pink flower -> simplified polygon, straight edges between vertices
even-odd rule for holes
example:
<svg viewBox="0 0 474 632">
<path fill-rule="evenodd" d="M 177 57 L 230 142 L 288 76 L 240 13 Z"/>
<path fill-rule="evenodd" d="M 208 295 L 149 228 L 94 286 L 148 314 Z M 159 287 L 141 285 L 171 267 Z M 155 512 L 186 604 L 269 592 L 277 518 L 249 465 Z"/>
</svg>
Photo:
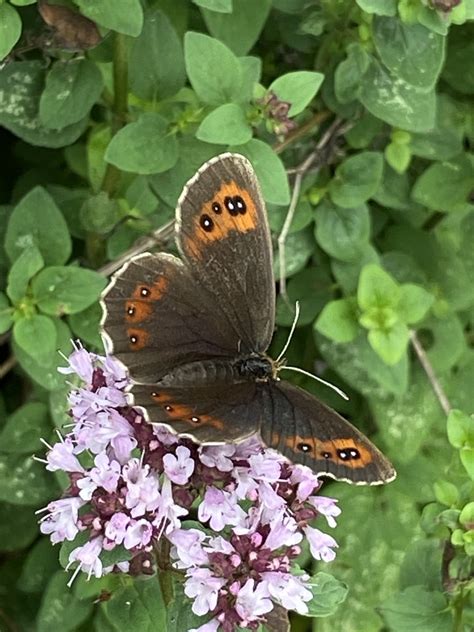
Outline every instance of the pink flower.
<svg viewBox="0 0 474 632">
<path fill-rule="evenodd" d="M 236 452 L 236 446 L 232 444 L 227 445 L 209 446 L 200 446 L 199 451 L 199 457 L 201 462 L 207 466 L 212 468 L 213 466 L 222 472 L 229 472 L 234 468 L 234 464 L 231 458 Z"/>
<path fill-rule="evenodd" d="M 138 459 L 132 458 L 123 468 L 123 478 L 126 483 L 126 489 L 125 504 L 128 509 L 131 509 L 131 516 L 136 517 L 144 515 L 146 511 L 154 511 L 159 507 L 161 498 L 158 478 L 150 470 L 150 466 L 146 465 L 142 465 Z"/>
<path fill-rule="evenodd" d="M 170 453 L 164 455 L 163 460 L 163 464 L 165 472 L 169 479 L 173 482 L 180 485 L 185 485 L 189 479 L 194 470 L 195 464 L 194 460 L 190 458 L 191 452 L 186 446 L 178 446 L 176 450 L 175 455 Z"/>
<path fill-rule="evenodd" d="M 213 577 L 209 569 L 202 568 L 194 571 L 192 576 L 186 580 L 184 591 L 187 596 L 195 599 L 192 606 L 193 612 L 198 615 L 203 615 L 215 609 L 217 602 L 219 590 L 223 587 L 226 582 L 223 578 Z"/>
<path fill-rule="evenodd" d="M 84 472 L 84 469 L 77 458 L 73 454 L 75 447 L 71 438 L 67 438 L 60 441 L 51 448 L 46 457 L 47 463 L 46 469 L 50 471 L 55 471 L 62 470 L 66 472 Z"/>
<path fill-rule="evenodd" d="M 336 554 L 333 549 L 338 547 L 337 542 L 330 536 L 315 528 L 307 526 L 303 529 L 310 546 L 310 550 L 313 557 L 318 560 L 322 560 L 326 562 L 329 562 L 335 559 Z"/>
<path fill-rule="evenodd" d="M 206 536 L 204 532 L 196 529 L 178 529 L 171 532 L 167 537 L 173 545 L 172 556 L 179 559 L 173 564 L 177 568 L 183 569 L 191 567 L 205 565 L 208 561 L 208 556 L 202 546 Z"/>
<path fill-rule="evenodd" d="M 79 563 L 67 586 L 71 586 L 75 578 L 81 570 L 87 573 L 88 579 L 93 575 L 99 579 L 103 573 L 103 566 L 99 556 L 102 550 L 103 537 L 98 537 L 75 549 L 69 554 L 69 561 L 66 570 L 77 560 Z"/>
<path fill-rule="evenodd" d="M 239 591 L 237 595 L 235 606 L 236 611 L 242 620 L 243 626 L 256 620 L 261 616 L 269 612 L 273 609 L 273 605 L 269 597 L 268 589 L 266 583 L 259 583 L 256 587 L 254 579 L 249 578 L 244 585 Z"/>
<path fill-rule="evenodd" d="M 277 515 L 270 524 L 271 530 L 265 541 L 265 546 L 272 550 L 276 550 L 283 546 L 293 546 L 301 542 L 303 535 L 298 529 L 298 526 L 295 520 L 289 516 L 285 516 L 282 512 L 280 515 Z"/>
<path fill-rule="evenodd" d="M 226 525 L 237 525 L 244 519 L 246 514 L 238 504 L 237 499 L 234 494 L 210 486 L 206 491 L 203 500 L 198 509 L 198 518 L 203 522 L 209 521 L 210 527 L 216 531 L 221 531 Z"/>
<path fill-rule="evenodd" d="M 288 573 L 270 572 L 266 572 L 261 575 L 263 580 L 271 597 L 284 608 L 288 610 L 294 610 L 300 614 L 307 614 L 308 610 L 306 603 L 312 599 L 312 593 L 305 585 L 301 578 Z M 303 577 L 308 580 L 308 575 Z"/>
<path fill-rule="evenodd" d="M 188 631 L 191 632 L 217 632 L 218 629 L 220 624 L 218 620 L 216 619 L 212 619 L 212 620 L 204 624 L 198 628 L 194 628 Z"/>
<path fill-rule="evenodd" d="M 104 489 L 108 492 L 115 492 L 120 474 L 120 464 L 114 460 L 110 460 L 106 453 L 100 453 L 94 460 L 95 467 L 91 469 L 88 475 L 77 481 L 77 485 L 80 490 L 79 495 L 85 500 L 90 500 L 94 491 L 100 487 Z"/>
<path fill-rule="evenodd" d="M 153 532 L 152 525 L 146 519 L 139 519 L 141 520 L 131 522 L 127 528 L 124 540 L 124 545 L 126 549 L 131 549 L 138 546 L 143 547 L 149 544 L 151 540 Z"/>
<path fill-rule="evenodd" d="M 68 361 L 69 367 L 61 367 L 57 370 L 63 374 L 76 374 L 84 381 L 88 384 L 92 384 L 92 379 L 94 367 L 93 363 L 95 356 L 86 351 L 79 342 L 73 343 L 75 350 L 67 359 L 64 355 L 63 357 Z"/>
<path fill-rule="evenodd" d="M 336 522 L 335 518 L 341 514 L 341 510 L 336 504 L 338 500 L 322 496 L 310 496 L 306 501 L 313 506 L 319 513 L 325 516 L 328 524 L 332 528 L 336 527 Z"/>
<path fill-rule="evenodd" d="M 110 541 L 120 544 L 124 541 L 127 533 L 127 527 L 131 520 L 130 516 L 124 513 L 120 512 L 114 514 L 109 521 L 106 526 L 105 531 L 105 537 Z"/>
<path fill-rule="evenodd" d="M 40 520 L 40 530 L 43 534 L 47 534 L 51 535 L 51 540 L 53 544 L 67 540 L 72 542 L 79 531 L 78 512 L 84 501 L 80 498 L 75 497 L 60 499 L 49 503 L 45 509 L 40 510 L 40 512 L 48 511 L 49 513 Z"/>
</svg>

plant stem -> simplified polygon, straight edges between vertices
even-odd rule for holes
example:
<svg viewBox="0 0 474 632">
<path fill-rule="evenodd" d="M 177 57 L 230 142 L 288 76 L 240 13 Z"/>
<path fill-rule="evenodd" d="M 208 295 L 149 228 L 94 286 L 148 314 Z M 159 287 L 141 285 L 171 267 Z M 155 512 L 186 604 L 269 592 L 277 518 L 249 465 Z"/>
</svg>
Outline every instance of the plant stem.
<svg viewBox="0 0 474 632">
<path fill-rule="evenodd" d="M 119 33 L 114 33 L 113 52 L 114 99 L 113 104 L 112 134 L 115 134 L 123 126 L 127 119 L 128 111 L 128 54 L 127 37 Z M 121 176 L 120 169 L 108 163 L 102 184 L 102 190 L 112 197 L 116 194 L 119 187 Z"/>
<path fill-rule="evenodd" d="M 442 408 L 446 415 L 451 411 L 452 407 L 445 393 L 423 348 L 417 336 L 415 331 L 411 331 L 410 336 L 411 342 L 417 356 L 426 374 L 436 396 Z"/>
<path fill-rule="evenodd" d="M 453 612 L 454 616 L 453 623 L 453 632 L 463 632 L 463 610 L 465 602 L 465 597 L 461 587 L 461 592 L 459 596 L 455 601 L 453 605 L 454 605 Z"/>
<path fill-rule="evenodd" d="M 166 608 L 171 603 L 174 598 L 173 576 L 170 558 L 170 542 L 164 537 L 162 536 L 160 546 L 157 552 L 158 570 L 158 579 Z"/>
</svg>

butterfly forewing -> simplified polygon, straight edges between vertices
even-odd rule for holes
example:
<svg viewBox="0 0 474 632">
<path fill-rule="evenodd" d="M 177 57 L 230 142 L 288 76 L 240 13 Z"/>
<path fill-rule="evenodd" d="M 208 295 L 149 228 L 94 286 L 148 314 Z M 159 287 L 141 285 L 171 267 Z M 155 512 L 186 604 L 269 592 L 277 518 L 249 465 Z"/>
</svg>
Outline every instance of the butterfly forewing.
<svg viewBox="0 0 474 632">
<path fill-rule="evenodd" d="M 256 176 L 248 160 L 238 154 L 224 154 L 206 163 L 186 186 L 179 200 L 177 212 L 177 242 L 184 259 L 198 282 L 205 288 L 233 324 L 240 339 L 239 352 L 265 351 L 270 343 L 274 327 L 275 292 L 272 265 L 272 248 L 265 207 Z"/>
<path fill-rule="evenodd" d="M 138 382 L 153 383 L 177 366 L 196 360 L 233 356 L 238 345 L 238 337 L 224 314 L 220 314 L 218 305 L 194 282 L 183 262 L 169 254 L 147 254 L 134 258 L 118 271 L 104 292 L 103 301 L 104 316 L 102 324 L 109 352 L 113 354 L 126 365 L 132 378 Z"/>
</svg>

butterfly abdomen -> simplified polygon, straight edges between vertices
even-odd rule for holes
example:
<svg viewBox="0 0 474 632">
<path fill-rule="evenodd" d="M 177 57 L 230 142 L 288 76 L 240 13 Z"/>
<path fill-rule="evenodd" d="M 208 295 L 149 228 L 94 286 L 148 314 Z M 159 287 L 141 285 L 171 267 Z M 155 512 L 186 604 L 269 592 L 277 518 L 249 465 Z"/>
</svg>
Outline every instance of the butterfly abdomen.
<svg viewBox="0 0 474 632">
<path fill-rule="evenodd" d="M 169 387 L 196 387 L 214 385 L 227 385 L 247 381 L 240 373 L 233 360 L 208 360 L 191 362 L 180 366 L 174 369 L 161 379 L 157 383 Z"/>
</svg>

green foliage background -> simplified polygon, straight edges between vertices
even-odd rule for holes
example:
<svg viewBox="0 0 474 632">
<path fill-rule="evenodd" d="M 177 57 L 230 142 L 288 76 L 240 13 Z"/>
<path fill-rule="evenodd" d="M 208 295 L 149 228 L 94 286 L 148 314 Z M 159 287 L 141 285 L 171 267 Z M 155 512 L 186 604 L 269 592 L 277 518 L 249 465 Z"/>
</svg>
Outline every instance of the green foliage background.
<svg viewBox="0 0 474 632">
<path fill-rule="evenodd" d="M 474 0 L 430 0 L 77 0 L 66 5 L 97 23 L 103 41 L 78 56 L 73 52 L 79 21 L 67 37 L 58 22 L 48 31 L 33 0 L 0 1 L 0 140 L 4 165 L 0 173 L 0 314 L 2 394 L 0 400 L 0 630 L 101 632 L 185 630 L 179 599 L 166 615 L 157 583 L 78 582 L 70 592 L 55 549 L 39 533 L 34 512 L 59 494 L 65 481 L 48 473 L 30 455 L 42 453 L 41 436 L 50 441 L 67 418 L 65 377 L 56 370 L 71 349 L 70 338 L 80 338 L 90 350 L 100 350 L 98 299 L 109 263 L 171 220 L 182 185 L 206 159 L 229 149 L 250 157 L 260 179 L 276 244 L 290 201 L 296 171 L 332 124 L 335 133 L 304 175 L 285 249 L 287 290 L 290 301 L 300 300 L 302 312 L 288 362 L 318 372 L 350 392 L 349 403 L 304 377 L 299 382 L 346 415 L 373 438 L 398 468 L 398 481 L 383 488 L 356 488 L 332 483 L 325 488 L 340 501 L 343 511 L 336 534 L 341 549 L 329 570 L 350 587 L 347 602 L 328 618 L 292 618 L 292 630 L 324 632 L 466 632 L 474 626 L 472 559 L 474 551 L 474 406 L 472 396 L 474 385 L 474 155 Z M 280 297 L 275 350 L 287 336 L 293 315 Z M 441 403 L 420 361 L 420 355 L 447 395 Z M 103 589 L 113 594 L 109 602 L 96 602 Z M 127 600 L 137 605 L 124 616 Z"/>
</svg>

